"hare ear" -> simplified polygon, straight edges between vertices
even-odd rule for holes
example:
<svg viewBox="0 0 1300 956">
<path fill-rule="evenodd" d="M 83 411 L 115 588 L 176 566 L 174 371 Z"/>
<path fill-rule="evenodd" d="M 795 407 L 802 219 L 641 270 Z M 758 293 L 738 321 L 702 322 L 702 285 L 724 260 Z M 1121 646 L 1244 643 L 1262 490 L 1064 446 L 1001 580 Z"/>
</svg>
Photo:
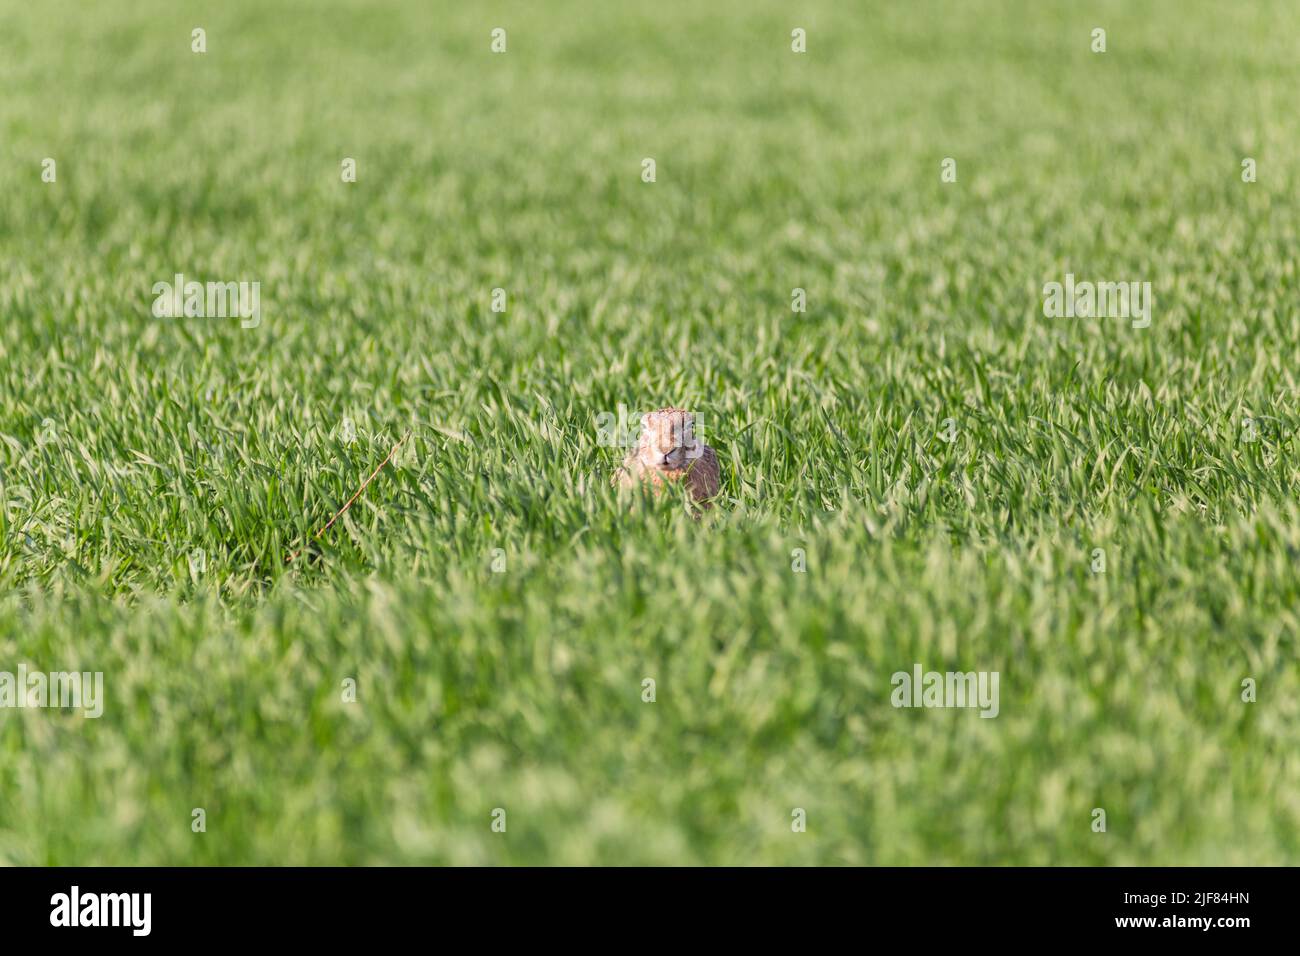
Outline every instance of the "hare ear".
<svg viewBox="0 0 1300 956">
<path fill-rule="evenodd" d="M 643 428 L 648 429 L 650 426 L 650 420 L 651 416 L 649 412 L 641 416 L 640 421 Z"/>
</svg>

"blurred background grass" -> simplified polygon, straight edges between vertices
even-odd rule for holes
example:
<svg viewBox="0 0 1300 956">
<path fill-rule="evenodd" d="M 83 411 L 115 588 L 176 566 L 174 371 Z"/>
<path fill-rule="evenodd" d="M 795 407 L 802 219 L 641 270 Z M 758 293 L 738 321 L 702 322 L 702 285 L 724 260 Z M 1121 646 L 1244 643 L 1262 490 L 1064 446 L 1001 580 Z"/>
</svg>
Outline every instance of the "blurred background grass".
<svg viewBox="0 0 1300 956">
<path fill-rule="evenodd" d="M 0 668 L 104 670 L 108 708 L 100 721 L 52 711 L 0 711 L 0 861 L 12 863 L 1286 863 L 1300 848 L 1296 458 L 1296 7 L 1287 3 L 660 3 L 644 9 L 592 3 L 23 3 L 0 5 Z M 606 485 L 620 452 L 597 444 L 596 416 L 620 405 L 696 407 L 727 468 L 724 506 L 697 524 L 673 502 L 620 504 Z M 1041 286 L 1065 275 L 1153 282 L 1154 324 L 1043 319 Z M 928 669 L 1001 671 L 1001 715 L 892 709 L 889 676 L 918 662 Z M 152 318 L 152 285 L 174 275 L 262 283 L 263 324 Z M 318 547 L 285 565 L 408 428 L 410 445 Z M 508 30 L 507 54 L 489 53 L 490 29 Z M 808 30 L 808 54 L 790 53 L 792 28 Z M 959 182 L 939 183 L 939 160 L 952 156 Z M 358 160 L 358 183 L 340 183 L 342 158 Z M 790 313 L 792 288 L 808 290 L 808 313 Z M 207 809 L 208 833 L 190 832 L 191 808 Z M 1108 30 L 1108 53 L 1088 51 L 1095 26 Z M 490 832 L 492 808 L 507 808 L 507 834 Z M 1259 182 L 1240 181 L 1244 156 L 1259 161 Z M 190 53 L 192 28 L 207 30 L 208 53 Z M 508 290 L 508 312 L 489 311 L 492 288 Z M 1240 701 L 1242 678 L 1259 682 L 1258 703 Z M 792 808 L 808 811 L 808 833 L 791 833 Z M 640 182 L 642 158 L 657 159 L 658 182 Z M 45 156 L 58 160 L 58 183 L 39 180 Z M 1092 808 L 1107 809 L 1108 833 L 1091 832 Z M 960 429 L 952 446 L 935 437 L 947 417 Z M 808 552 L 808 573 L 791 572 L 792 549 Z M 340 700 L 343 679 L 358 680 L 358 702 Z"/>
</svg>

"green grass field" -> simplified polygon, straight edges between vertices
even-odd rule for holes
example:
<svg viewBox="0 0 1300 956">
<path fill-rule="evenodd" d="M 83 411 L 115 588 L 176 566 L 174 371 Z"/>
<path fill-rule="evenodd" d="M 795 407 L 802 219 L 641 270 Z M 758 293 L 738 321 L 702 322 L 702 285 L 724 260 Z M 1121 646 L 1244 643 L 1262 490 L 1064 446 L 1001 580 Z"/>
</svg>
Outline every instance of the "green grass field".
<svg viewBox="0 0 1300 956">
<path fill-rule="evenodd" d="M 104 716 L 57 709 L 0 709 L 0 864 L 1276 864 L 1300 862 L 1300 449 L 1297 440 L 1300 9 L 1288 2 L 683 2 L 103 2 L 1 2 L 0 41 L 0 669 L 103 671 Z M 624 451 L 600 443 L 597 418 L 622 406 L 695 408 L 723 463 L 723 501 L 697 521 L 678 498 L 617 497 L 608 480 Z M 1153 285 L 1152 322 L 1044 317 L 1042 287 L 1067 275 Z M 891 707 L 891 674 L 913 669 L 999 672 L 1000 713 Z M 201 281 L 260 281 L 262 320 L 153 317 L 151 286 L 179 273 Z M 409 429 L 411 437 L 345 516 L 296 560 L 301 549 Z M 508 30 L 507 52 L 490 52 L 492 28 Z"/>
</svg>

